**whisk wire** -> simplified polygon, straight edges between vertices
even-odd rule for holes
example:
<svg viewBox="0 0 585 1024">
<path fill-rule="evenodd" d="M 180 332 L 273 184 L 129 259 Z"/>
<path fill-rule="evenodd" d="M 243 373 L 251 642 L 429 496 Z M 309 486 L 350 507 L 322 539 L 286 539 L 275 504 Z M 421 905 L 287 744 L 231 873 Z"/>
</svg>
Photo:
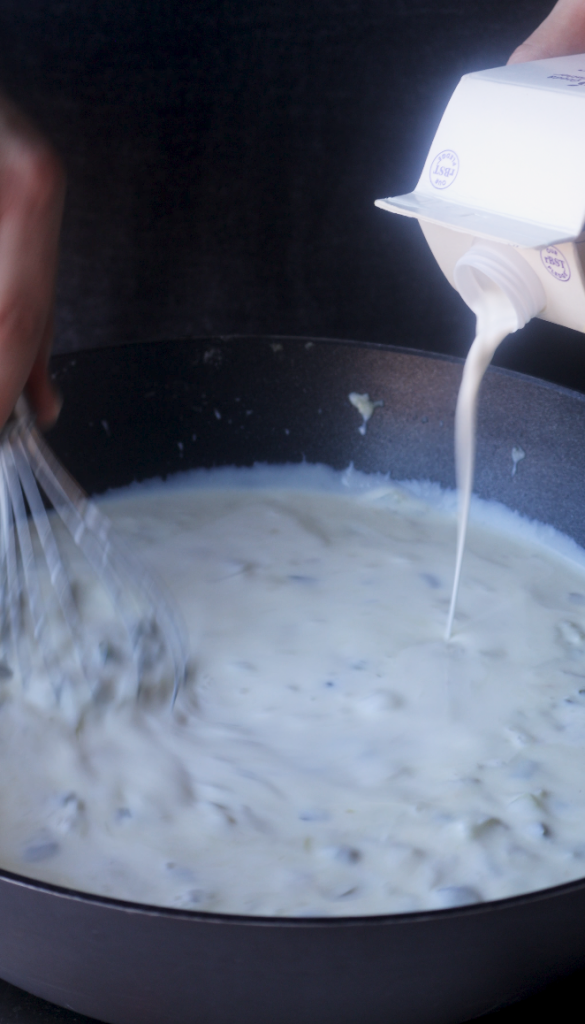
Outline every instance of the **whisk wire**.
<svg viewBox="0 0 585 1024">
<path fill-rule="evenodd" d="M 2 596 L 3 600 L 2 619 L 3 637 L 7 649 L 7 662 L 12 654 L 24 681 L 28 678 L 30 664 L 25 652 L 21 650 L 19 643 L 22 593 L 19 579 L 15 535 L 13 510 L 9 499 L 3 451 L 0 445 L 0 515 L 1 559 L 3 574 Z"/>
<path fill-rule="evenodd" d="M 26 590 L 31 618 L 34 639 L 38 641 L 43 629 L 45 616 L 42 604 L 28 520 L 12 446 L 8 443 L 4 448 L 2 454 L 3 469 L 10 502 L 14 516 L 24 582 Z"/>
<path fill-rule="evenodd" d="M 31 469 L 20 433 L 16 431 L 8 447 L 13 457 L 20 484 L 26 498 L 34 525 L 45 559 L 49 573 L 49 577 L 64 619 L 73 640 L 76 657 L 88 685 L 91 690 L 91 673 L 84 652 L 82 637 L 82 628 L 77 608 L 66 570 L 38 487 Z M 33 552 L 32 557 L 33 564 L 32 571 L 36 575 Z"/>
<path fill-rule="evenodd" d="M 25 506 L 12 444 L 5 444 L 2 449 L 2 467 L 9 504 L 12 510 L 18 547 L 15 561 L 18 599 L 16 607 L 18 614 L 13 635 L 13 645 L 16 651 L 21 652 L 24 646 L 19 642 L 24 632 L 24 592 L 27 596 L 30 618 L 35 645 L 40 652 L 44 669 L 57 696 L 59 692 L 59 684 L 56 659 L 50 646 L 40 642 L 46 623 L 46 616 L 39 584 L 28 517 Z M 30 672 L 30 659 L 28 659 L 23 678 L 24 685 L 28 683 Z"/>
<path fill-rule="evenodd" d="M 161 586 L 132 555 L 114 538 L 110 523 L 58 461 L 35 429 L 31 428 L 26 433 L 25 438 L 27 451 L 34 473 L 76 544 L 80 547 L 95 572 L 99 573 L 124 619 L 127 630 L 134 635 L 134 646 L 138 646 L 145 631 L 133 629 L 127 617 L 121 598 L 128 591 L 124 584 L 124 577 L 142 594 L 148 607 L 156 608 L 156 618 L 160 624 L 173 665 L 173 705 L 185 677 L 186 669 L 185 647 L 175 611 L 170 604 Z M 140 657 L 137 662 L 140 675 Z"/>
<path fill-rule="evenodd" d="M 153 650 L 153 636 L 169 658 L 173 674 L 172 705 L 186 675 L 186 659 L 182 628 L 175 611 L 160 585 L 115 537 L 110 523 L 56 458 L 37 431 L 22 398 L 13 419 L 0 436 L 0 567 L 2 578 L 4 632 L 10 634 L 15 655 L 22 671 L 22 599 L 26 591 L 34 639 L 38 640 L 45 629 L 47 619 L 39 584 L 30 521 L 34 526 L 63 618 L 68 628 L 85 679 L 91 685 L 91 670 L 84 653 L 83 628 L 67 572 L 42 495 L 46 496 L 68 533 L 106 589 L 133 646 L 137 686 L 140 690 L 144 668 L 150 665 L 147 649 Z M 53 678 L 58 667 L 53 656 L 46 665 Z M 131 593 L 134 597 L 135 613 L 130 613 Z"/>
</svg>

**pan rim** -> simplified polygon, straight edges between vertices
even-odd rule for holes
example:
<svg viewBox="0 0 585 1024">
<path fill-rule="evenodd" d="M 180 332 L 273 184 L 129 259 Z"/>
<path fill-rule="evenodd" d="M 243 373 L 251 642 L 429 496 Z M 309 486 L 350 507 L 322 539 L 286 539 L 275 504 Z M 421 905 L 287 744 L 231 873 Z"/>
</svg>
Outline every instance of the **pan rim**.
<svg viewBox="0 0 585 1024">
<path fill-rule="evenodd" d="M 289 342 L 301 344 L 338 345 L 418 357 L 463 366 L 465 357 L 407 346 L 396 345 L 388 343 L 346 338 L 310 335 L 246 334 L 221 334 L 149 339 L 142 341 L 126 341 L 87 347 L 83 349 L 60 352 L 54 352 L 51 357 L 51 367 L 56 366 L 65 361 L 111 349 L 142 349 L 151 346 L 201 344 L 229 342 Z M 485 374 L 498 375 L 515 380 L 525 381 L 544 389 L 553 391 L 585 403 L 585 393 L 547 380 L 504 367 L 490 365 Z"/>
</svg>

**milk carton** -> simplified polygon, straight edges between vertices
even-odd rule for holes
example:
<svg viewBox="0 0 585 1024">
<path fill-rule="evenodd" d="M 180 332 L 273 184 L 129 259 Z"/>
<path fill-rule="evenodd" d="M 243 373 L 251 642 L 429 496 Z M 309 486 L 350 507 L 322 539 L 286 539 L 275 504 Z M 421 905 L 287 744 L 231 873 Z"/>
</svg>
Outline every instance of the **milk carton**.
<svg viewBox="0 0 585 1024">
<path fill-rule="evenodd" d="M 462 77 L 443 115 L 415 191 L 406 195 L 377 200 L 377 207 L 418 219 L 429 246 L 447 278 L 473 309 L 475 292 L 486 275 L 503 287 L 518 306 L 519 327 L 532 315 L 585 332 L 585 54 L 513 65 L 473 73 Z"/>
</svg>

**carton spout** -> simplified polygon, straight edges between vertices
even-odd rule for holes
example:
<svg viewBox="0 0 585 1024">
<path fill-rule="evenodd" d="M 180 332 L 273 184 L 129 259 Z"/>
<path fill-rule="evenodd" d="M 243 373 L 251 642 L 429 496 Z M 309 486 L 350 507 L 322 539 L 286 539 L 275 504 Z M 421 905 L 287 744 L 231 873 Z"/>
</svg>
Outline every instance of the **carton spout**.
<svg viewBox="0 0 585 1024">
<path fill-rule="evenodd" d="M 477 317 L 483 308 L 483 298 L 487 290 L 495 286 L 505 295 L 512 309 L 516 325 L 512 330 L 519 330 L 531 319 L 541 313 L 546 304 L 546 294 L 539 278 L 524 258 L 510 246 L 481 241 L 474 243 L 458 261 L 454 269 L 454 279 L 458 292 Z"/>
</svg>

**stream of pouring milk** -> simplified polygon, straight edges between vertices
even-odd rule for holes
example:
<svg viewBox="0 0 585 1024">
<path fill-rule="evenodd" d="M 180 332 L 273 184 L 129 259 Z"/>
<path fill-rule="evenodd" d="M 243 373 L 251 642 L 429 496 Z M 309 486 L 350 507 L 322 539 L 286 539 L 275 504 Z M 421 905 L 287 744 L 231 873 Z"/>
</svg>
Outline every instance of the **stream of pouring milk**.
<svg viewBox="0 0 585 1024">
<path fill-rule="evenodd" d="M 517 317 L 510 301 L 501 289 L 482 275 L 484 285 L 481 304 L 477 311 L 476 335 L 466 359 L 456 407 L 455 430 L 456 475 L 458 491 L 458 514 L 456 564 L 446 631 L 446 640 L 451 637 L 461 575 L 474 474 L 478 396 L 483 377 L 497 348 L 507 335 L 517 329 Z"/>
</svg>

